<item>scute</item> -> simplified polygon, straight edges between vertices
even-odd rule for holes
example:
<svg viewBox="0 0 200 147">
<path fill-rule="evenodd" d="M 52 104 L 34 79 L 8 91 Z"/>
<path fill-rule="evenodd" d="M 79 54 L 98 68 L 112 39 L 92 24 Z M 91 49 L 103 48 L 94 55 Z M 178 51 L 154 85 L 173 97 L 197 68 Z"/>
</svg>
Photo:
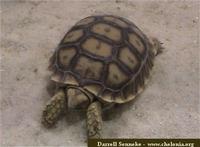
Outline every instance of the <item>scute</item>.
<svg viewBox="0 0 200 147">
<path fill-rule="evenodd" d="M 83 78 L 90 79 L 94 79 L 98 80 L 100 77 L 103 66 L 103 64 L 101 62 L 93 60 L 83 56 L 81 56 L 78 60 L 76 65 L 75 66 L 75 71 L 79 73 Z"/>
<path fill-rule="evenodd" d="M 112 22 L 117 24 L 122 27 L 128 27 L 129 25 L 123 21 L 118 18 L 117 18 L 110 16 L 106 16 L 105 15 L 104 20 Z"/>
<path fill-rule="evenodd" d="M 83 88 L 88 90 L 94 94 L 97 95 L 99 94 L 102 88 L 101 86 L 96 84 L 97 85 L 93 84 L 89 84 L 91 85 L 87 85 L 83 87 Z"/>
<path fill-rule="evenodd" d="M 78 81 L 77 80 L 73 75 L 69 74 L 68 74 L 65 76 L 64 83 L 74 85 L 78 85 Z"/>
<path fill-rule="evenodd" d="M 74 56 L 76 53 L 76 49 L 74 48 L 63 48 L 59 50 L 59 59 L 60 63 L 64 66 L 68 66 L 69 65 L 71 60 Z"/>
<path fill-rule="evenodd" d="M 85 18 L 76 23 L 76 25 L 86 25 L 94 21 L 95 18 L 93 17 L 89 17 Z"/>
<path fill-rule="evenodd" d="M 132 53 L 128 47 L 123 47 L 125 48 L 121 48 L 119 52 L 119 59 L 132 70 L 139 64 L 139 62 L 136 56 Z"/>
<path fill-rule="evenodd" d="M 107 57 L 111 56 L 112 50 L 112 46 L 104 42 L 94 38 L 89 38 L 83 42 L 82 47 L 85 50 L 95 55 L 101 56 L 103 57 Z"/>
<path fill-rule="evenodd" d="M 121 39 L 121 34 L 120 30 L 114 27 L 107 24 L 101 23 L 97 24 L 95 24 L 92 28 L 92 30 L 93 32 L 104 36 L 112 40 L 116 41 L 120 41 Z"/>
<path fill-rule="evenodd" d="M 145 48 L 139 37 L 135 34 L 133 33 L 131 33 L 128 35 L 130 43 L 141 53 L 143 53 L 145 50 Z"/>
<path fill-rule="evenodd" d="M 101 100 L 110 103 L 125 103 L 135 98 L 143 89 L 152 66 L 154 57 L 149 46 L 149 41 L 140 29 L 139 29 L 132 23 L 123 18 L 109 15 L 102 16 L 92 16 L 81 20 L 75 24 L 64 37 L 55 52 L 50 61 L 50 68 L 53 72 L 51 79 L 60 83 L 79 86 L 80 88 L 84 88 L 87 92 L 97 96 Z"/>
<path fill-rule="evenodd" d="M 108 91 L 103 91 L 105 92 L 100 95 L 100 96 L 103 101 L 112 103 L 114 100 L 112 96 L 112 93 Z"/>
<path fill-rule="evenodd" d="M 136 33 L 141 39 L 146 40 L 147 39 L 145 35 L 141 32 L 142 31 L 137 28 L 133 26 L 131 26 L 132 31 Z"/>
<path fill-rule="evenodd" d="M 107 83 L 110 87 L 121 87 L 122 84 L 128 80 L 128 76 L 121 70 L 120 69 L 117 64 L 113 63 L 112 62 L 109 66 L 108 70 Z"/>
<path fill-rule="evenodd" d="M 63 41 L 63 43 L 72 42 L 73 42 L 79 39 L 83 34 L 83 30 L 79 29 L 81 30 L 75 30 L 68 33 L 65 37 Z"/>
<path fill-rule="evenodd" d="M 65 84 L 78 85 L 79 83 L 76 78 L 72 75 L 68 73 L 63 74 L 65 73 L 60 74 L 62 73 L 58 74 L 56 73 L 51 76 L 51 80 L 52 80 L 56 82 Z"/>
</svg>

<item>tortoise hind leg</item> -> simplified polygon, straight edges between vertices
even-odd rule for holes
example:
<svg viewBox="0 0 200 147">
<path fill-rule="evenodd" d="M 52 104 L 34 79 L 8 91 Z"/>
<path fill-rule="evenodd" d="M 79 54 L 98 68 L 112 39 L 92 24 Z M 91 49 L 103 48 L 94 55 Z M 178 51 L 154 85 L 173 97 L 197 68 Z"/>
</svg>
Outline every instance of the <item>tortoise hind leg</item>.
<svg viewBox="0 0 200 147">
<path fill-rule="evenodd" d="M 54 95 L 46 106 L 44 112 L 43 110 L 42 119 L 42 124 L 47 127 L 52 127 L 56 122 L 63 112 L 65 111 L 67 103 L 66 105 L 66 103 L 65 94 L 63 90 L 58 91 L 55 95 Z"/>
<path fill-rule="evenodd" d="M 88 138 L 100 138 L 101 136 L 102 120 L 102 114 L 101 116 L 102 110 L 100 102 L 96 101 L 89 105 L 87 112 L 87 124 Z"/>
</svg>

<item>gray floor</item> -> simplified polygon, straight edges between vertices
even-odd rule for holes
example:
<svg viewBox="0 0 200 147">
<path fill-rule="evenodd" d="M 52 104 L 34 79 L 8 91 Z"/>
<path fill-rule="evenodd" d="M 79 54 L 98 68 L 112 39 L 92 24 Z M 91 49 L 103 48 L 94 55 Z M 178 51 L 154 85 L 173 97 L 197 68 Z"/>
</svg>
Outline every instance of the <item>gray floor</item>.
<svg viewBox="0 0 200 147">
<path fill-rule="evenodd" d="M 164 53 L 157 58 L 150 82 L 144 92 L 133 102 L 129 104 L 114 108 L 106 113 L 103 130 L 104 137 L 154 138 L 165 137 L 187 138 L 200 137 L 199 98 L 199 56 L 198 36 L 199 16 L 198 12 L 199 8 L 199 1 L 193 1 L 124 1 L 120 0 L 114 1 L 99 1 L 95 0 L 81 1 L 80 0 L 72 1 L 53 0 L 51 1 L 18 2 L 14 1 L 1 2 L 1 108 L 1 146 L 18 145 L 46 145 L 85 146 L 86 134 L 85 117 L 84 113 L 71 112 L 66 118 L 61 120 L 54 129 L 47 130 L 40 124 L 41 114 L 43 107 L 50 97 L 46 90 L 50 72 L 47 72 L 48 60 L 57 44 L 69 28 L 77 21 L 89 15 L 109 13 L 122 16 L 127 18 L 139 26 L 146 34 L 157 37 L 163 42 L 166 49 Z"/>
</svg>

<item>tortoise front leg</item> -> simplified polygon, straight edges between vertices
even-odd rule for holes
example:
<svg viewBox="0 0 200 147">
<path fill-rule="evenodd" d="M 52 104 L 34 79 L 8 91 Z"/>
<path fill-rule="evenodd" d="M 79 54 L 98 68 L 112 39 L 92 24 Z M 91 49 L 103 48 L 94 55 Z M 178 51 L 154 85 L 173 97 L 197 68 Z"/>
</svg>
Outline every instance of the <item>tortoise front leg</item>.
<svg viewBox="0 0 200 147">
<path fill-rule="evenodd" d="M 56 122 L 63 112 L 65 111 L 67 103 L 66 105 L 66 99 L 65 95 L 64 90 L 59 90 L 51 99 L 46 106 L 44 112 L 43 110 L 42 119 L 42 124 L 47 127 L 52 127 Z"/>
<path fill-rule="evenodd" d="M 101 116 L 102 110 L 100 102 L 96 101 L 96 102 L 91 103 L 88 108 L 87 113 L 87 124 L 88 138 L 99 138 L 101 137 L 102 121 L 102 114 Z"/>
</svg>

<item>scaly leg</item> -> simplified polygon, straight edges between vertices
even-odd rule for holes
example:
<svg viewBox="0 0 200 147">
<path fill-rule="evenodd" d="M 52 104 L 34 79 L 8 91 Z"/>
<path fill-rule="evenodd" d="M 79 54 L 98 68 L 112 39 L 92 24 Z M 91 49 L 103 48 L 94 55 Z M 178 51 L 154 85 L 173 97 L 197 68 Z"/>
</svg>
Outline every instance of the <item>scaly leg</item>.
<svg viewBox="0 0 200 147">
<path fill-rule="evenodd" d="M 65 94 L 63 90 L 61 90 L 56 93 L 55 94 L 46 106 L 44 112 L 43 110 L 42 118 L 42 122 L 44 126 L 48 127 L 52 127 L 56 122 L 61 115 L 65 110 L 67 105 L 66 103 L 66 99 Z"/>
<path fill-rule="evenodd" d="M 101 116 L 102 111 L 100 102 L 96 101 L 89 105 L 87 112 L 87 124 L 88 138 L 99 138 L 101 137 L 102 121 L 102 114 Z"/>
</svg>

